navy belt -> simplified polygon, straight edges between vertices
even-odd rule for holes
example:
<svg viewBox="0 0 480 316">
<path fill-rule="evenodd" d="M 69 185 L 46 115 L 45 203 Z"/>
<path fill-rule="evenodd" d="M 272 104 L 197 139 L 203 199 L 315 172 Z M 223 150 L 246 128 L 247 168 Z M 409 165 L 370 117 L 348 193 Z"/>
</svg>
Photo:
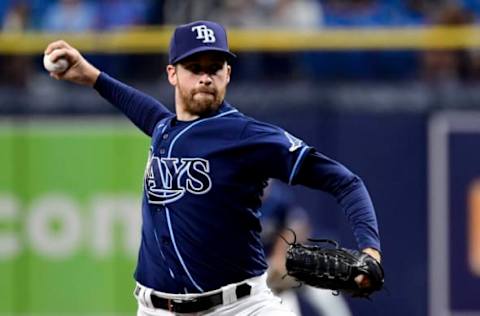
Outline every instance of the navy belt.
<svg viewBox="0 0 480 316">
<path fill-rule="evenodd" d="M 204 311 L 223 304 L 223 296 L 221 290 L 220 292 L 213 294 L 190 299 L 169 299 L 157 296 L 153 292 L 151 295 L 151 301 L 154 308 L 167 310 L 172 312 L 181 313 L 194 313 Z M 237 299 L 250 295 L 252 287 L 248 283 L 243 283 L 236 286 L 235 291 Z M 138 293 L 140 288 L 137 284 L 136 293 Z"/>
</svg>

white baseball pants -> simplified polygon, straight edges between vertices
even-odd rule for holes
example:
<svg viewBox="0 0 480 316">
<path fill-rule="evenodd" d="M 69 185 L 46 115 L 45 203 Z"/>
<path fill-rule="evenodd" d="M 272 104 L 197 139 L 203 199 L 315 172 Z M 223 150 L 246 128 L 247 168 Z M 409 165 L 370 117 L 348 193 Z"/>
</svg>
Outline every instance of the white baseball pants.
<svg viewBox="0 0 480 316">
<path fill-rule="evenodd" d="M 136 297 L 138 304 L 137 316 L 171 316 L 176 315 L 201 316 L 295 316 L 295 314 L 282 304 L 281 300 L 273 294 L 266 284 L 266 279 L 267 275 L 263 274 L 262 276 L 256 277 L 246 280 L 247 283 L 252 286 L 251 294 L 238 300 L 225 304 L 219 306 L 209 310 L 197 313 L 185 314 L 177 314 L 161 309 L 155 309 L 148 300 L 148 294 L 153 294 L 161 297 L 173 299 L 183 299 L 194 298 L 206 294 L 173 294 L 158 292 L 138 284 L 141 289 Z M 226 289 L 231 288 L 231 284 L 221 288 L 224 293 Z"/>
</svg>

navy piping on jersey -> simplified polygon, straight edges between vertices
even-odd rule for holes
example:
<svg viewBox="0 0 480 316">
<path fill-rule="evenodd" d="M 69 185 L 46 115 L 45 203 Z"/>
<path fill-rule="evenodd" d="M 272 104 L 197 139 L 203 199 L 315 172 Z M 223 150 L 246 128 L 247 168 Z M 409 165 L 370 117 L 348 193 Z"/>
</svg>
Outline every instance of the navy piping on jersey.
<svg viewBox="0 0 480 316">
<path fill-rule="evenodd" d="M 167 127 L 166 123 L 165 125 L 164 123 L 163 128 L 161 132 L 163 134 L 165 130 Z M 158 128 L 160 128 L 162 125 L 163 124 L 159 124 Z"/>
<path fill-rule="evenodd" d="M 166 258 L 161 248 L 157 232 L 156 228 L 154 228 L 153 231 L 156 243 L 160 253 L 164 261 L 166 262 Z M 168 267 L 170 275 L 173 278 L 171 279 L 175 279 L 175 276 L 173 272 L 170 267 Z M 162 134 L 165 129 L 167 127 L 165 126 L 162 131 Z M 159 124 L 159 128 L 161 125 L 162 124 Z M 153 147 L 150 148 L 153 150 Z M 151 219 L 152 221 L 153 223 L 153 219 Z M 145 171 L 148 172 L 148 170 Z M 145 186 L 144 188 L 146 189 Z"/>
<path fill-rule="evenodd" d="M 295 163 L 289 178 L 289 180 L 288 184 L 291 185 L 294 177 L 297 172 L 297 170 L 299 167 L 300 163 L 303 159 L 304 156 L 309 148 L 309 147 L 304 146 L 301 151 Z"/>
<path fill-rule="evenodd" d="M 166 261 L 166 258 L 161 248 L 157 232 L 156 228 L 154 228 L 153 231 L 157 247 L 164 261 Z M 173 278 L 171 279 L 175 279 L 175 276 L 173 272 L 170 267 L 168 267 L 170 275 Z M 148 171 L 148 165 L 145 171 L 145 173 L 149 172 Z M 161 124 L 159 124 L 158 128 L 159 127 L 164 126 Z M 166 126 L 165 126 L 162 131 L 162 134 L 166 127 Z M 151 151 L 153 151 L 153 147 L 150 147 Z M 145 183 L 144 185 L 144 189 L 146 190 Z M 153 219 L 151 217 L 151 219 L 153 223 Z M 151 213 L 150 216 L 152 217 Z M 146 174 L 145 175 L 146 178 Z"/>
<path fill-rule="evenodd" d="M 161 249 L 160 244 L 157 233 L 156 229 L 153 229 L 155 240 L 156 238 L 156 242 L 159 250 L 161 254 L 163 259 L 166 260 L 166 258 L 162 250 Z"/>
<path fill-rule="evenodd" d="M 154 235 L 156 240 L 157 246 L 161 254 L 165 262 L 166 260 L 166 258 L 162 250 L 161 249 L 159 241 L 157 234 L 156 229 L 154 229 Z M 173 272 L 170 267 L 168 267 L 169 273 L 173 280 L 174 278 L 175 280 L 175 276 Z"/>
<path fill-rule="evenodd" d="M 161 122 L 166 122 L 164 123 L 159 123 L 157 127 L 158 128 L 163 127 L 160 133 L 161 134 L 163 134 L 168 126 L 167 127 L 166 121 L 171 118 L 169 117 L 160 121 Z M 157 141 L 155 145 L 158 144 L 158 141 Z M 153 146 L 152 149 L 153 151 Z M 153 135 L 152 136 L 153 138 Z"/>
<path fill-rule="evenodd" d="M 182 266 L 188 277 L 192 283 L 200 292 L 205 292 L 196 282 L 191 275 L 178 249 L 173 232 L 172 224 L 170 218 L 170 210 L 165 206 L 167 221 L 170 237 L 176 254 Z M 191 124 L 177 134 L 174 138 L 171 143 L 167 154 L 167 158 L 171 158 L 171 154 L 176 140 L 188 130 L 198 124 L 205 121 L 225 116 L 226 115 L 238 112 L 238 110 L 235 109 L 228 111 L 209 118 L 205 118 Z"/>
<path fill-rule="evenodd" d="M 175 252 L 180 262 L 188 277 L 192 283 L 200 292 L 204 292 L 204 290 L 196 283 L 185 264 L 185 263 L 177 247 L 174 235 L 170 217 L 170 213 L 169 209 L 165 206 L 167 221 L 170 235 L 172 243 L 174 247 Z"/>
<path fill-rule="evenodd" d="M 178 138 L 182 135 L 188 130 L 194 126 L 202 122 L 213 119 L 217 118 L 230 114 L 237 112 L 239 111 L 235 109 L 229 111 L 222 113 L 221 113 L 213 117 L 205 118 L 191 124 L 184 129 L 175 136 L 170 145 L 169 150 L 167 155 L 167 159 L 171 157 L 171 152 L 173 148 L 173 146 Z"/>
</svg>

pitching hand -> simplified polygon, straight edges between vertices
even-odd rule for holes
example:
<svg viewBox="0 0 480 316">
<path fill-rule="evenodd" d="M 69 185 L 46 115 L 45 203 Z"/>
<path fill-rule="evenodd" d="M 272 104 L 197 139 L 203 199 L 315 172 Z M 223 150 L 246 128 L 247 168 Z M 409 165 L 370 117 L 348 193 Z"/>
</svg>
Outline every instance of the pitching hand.
<svg viewBox="0 0 480 316">
<path fill-rule="evenodd" d="M 86 60 L 79 52 L 78 50 L 71 46 L 67 42 L 60 40 L 49 44 L 45 50 L 45 54 L 48 54 L 53 62 L 57 61 L 60 58 L 64 58 L 68 61 L 69 67 L 64 72 L 58 73 L 50 72 L 50 76 L 58 80 L 65 80 L 82 85 L 93 86 L 98 78 L 100 71 Z"/>
</svg>

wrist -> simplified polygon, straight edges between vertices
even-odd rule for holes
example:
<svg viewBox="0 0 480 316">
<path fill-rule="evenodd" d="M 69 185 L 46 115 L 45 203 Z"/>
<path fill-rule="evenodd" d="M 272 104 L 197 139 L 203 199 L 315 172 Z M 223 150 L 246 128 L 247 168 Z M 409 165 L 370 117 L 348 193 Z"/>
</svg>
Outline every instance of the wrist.
<svg viewBox="0 0 480 316">
<path fill-rule="evenodd" d="M 371 256 L 379 262 L 381 261 L 381 255 L 379 251 L 373 248 L 365 248 L 361 251 L 365 253 L 366 253 Z"/>
<path fill-rule="evenodd" d="M 90 65 L 90 66 L 87 73 L 86 80 L 85 84 L 91 87 L 94 87 L 97 80 L 100 75 L 100 70 Z"/>
</svg>

